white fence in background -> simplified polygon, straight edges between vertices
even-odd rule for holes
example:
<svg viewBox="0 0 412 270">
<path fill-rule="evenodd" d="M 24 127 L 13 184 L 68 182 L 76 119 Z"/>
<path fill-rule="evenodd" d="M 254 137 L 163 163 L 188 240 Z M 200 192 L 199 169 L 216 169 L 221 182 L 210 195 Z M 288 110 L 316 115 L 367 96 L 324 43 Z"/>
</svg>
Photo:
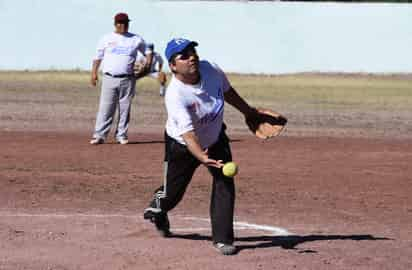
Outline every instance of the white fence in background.
<svg viewBox="0 0 412 270">
<path fill-rule="evenodd" d="M 94 0 L 76 0 L 66 1 L 44 0 L 0 0 L 0 31 L 2 35 L 0 49 L 0 69 L 90 69 L 96 44 L 101 35 L 112 30 L 112 16 L 119 11 L 126 11 L 132 19 L 130 31 L 141 34 L 146 40 L 154 42 L 158 51 L 162 53 L 167 42 L 170 38 L 181 36 L 197 40 L 200 45 L 198 49 L 201 56 L 217 63 L 226 71 L 245 73 L 281 73 L 314 71 L 333 72 L 412 72 L 412 4 L 356 4 L 316 3 L 252 2 L 159 1 L 115 0 L 102 1 Z"/>
</svg>

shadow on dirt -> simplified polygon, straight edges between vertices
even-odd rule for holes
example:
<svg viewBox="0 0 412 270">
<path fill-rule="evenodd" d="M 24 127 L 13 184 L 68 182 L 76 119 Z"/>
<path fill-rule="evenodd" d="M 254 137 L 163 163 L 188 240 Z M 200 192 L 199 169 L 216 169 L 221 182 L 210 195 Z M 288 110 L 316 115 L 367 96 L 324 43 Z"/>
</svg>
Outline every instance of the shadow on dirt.
<svg viewBox="0 0 412 270">
<path fill-rule="evenodd" d="M 317 241 L 345 240 L 362 241 L 366 240 L 370 241 L 383 240 L 393 240 L 393 239 L 382 237 L 377 237 L 370 235 L 309 235 L 305 236 L 293 235 L 287 236 L 267 236 L 245 237 L 240 237 L 235 240 L 245 242 L 259 242 L 249 245 L 237 245 L 239 250 L 246 249 L 264 248 L 273 247 L 280 247 L 286 249 L 296 249 L 296 245 L 297 246 L 302 243 Z M 308 250 L 307 252 L 316 252 Z"/>
<path fill-rule="evenodd" d="M 237 237 L 235 240 L 239 251 L 247 249 L 267 248 L 274 247 L 280 247 L 284 249 L 296 249 L 299 244 L 308 242 L 319 241 L 345 240 L 362 241 L 369 240 L 367 241 L 388 240 L 394 240 L 394 239 L 383 237 L 376 237 L 372 235 L 308 235 L 304 236 L 294 235 L 287 236 L 261 236 L 241 237 Z M 170 237 L 175 238 L 194 240 L 204 240 L 212 241 L 211 237 L 197 234 L 188 234 L 184 235 L 174 234 Z M 317 253 L 317 251 L 311 250 L 299 250 L 299 253 Z M 252 244 L 243 244 L 238 242 L 257 242 Z"/>
</svg>

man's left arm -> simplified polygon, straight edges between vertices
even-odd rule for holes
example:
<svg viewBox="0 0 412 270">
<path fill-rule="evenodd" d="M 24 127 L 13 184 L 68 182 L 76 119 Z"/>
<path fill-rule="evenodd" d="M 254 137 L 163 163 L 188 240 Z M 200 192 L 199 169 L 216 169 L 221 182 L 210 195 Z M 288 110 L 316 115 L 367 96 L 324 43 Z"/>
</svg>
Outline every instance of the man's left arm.
<svg viewBox="0 0 412 270">
<path fill-rule="evenodd" d="M 265 139 L 276 136 L 280 134 L 284 128 L 287 122 L 287 118 L 278 113 L 268 109 L 259 108 L 259 109 L 254 108 L 248 105 L 248 103 L 240 97 L 236 91 L 231 87 L 224 95 L 226 101 L 233 106 L 238 110 L 243 113 L 247 125 L 250 131 L 256 136 L 261 139 Z"/>
<path fill-rule="evenodd" d="M 250 106 L 237 92 L 231 85 L 228 91 L 224 92 L 224 97 L 225 101 L 234 107 L 239 111 L 247 118 L 257 113 L 257 110 L 253 107 Z"/>
</svg>

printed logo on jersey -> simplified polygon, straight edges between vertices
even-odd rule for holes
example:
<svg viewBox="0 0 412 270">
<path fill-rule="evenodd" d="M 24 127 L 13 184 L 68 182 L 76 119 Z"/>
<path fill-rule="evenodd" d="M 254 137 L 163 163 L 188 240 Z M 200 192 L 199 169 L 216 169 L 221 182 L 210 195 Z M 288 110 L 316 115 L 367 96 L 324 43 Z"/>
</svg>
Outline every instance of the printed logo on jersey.
<svg viewBox="0 0 412 270">
<path fill-rule="evenodd" d="M 132 47 L 118 46 L 116 47 L 114 47 L 111 51 L 112 54 L 123 55 L 130 55 L 132 50 Z"/>
<path fill-rule="evenodd" d="M 219 88 L 218 91 L 218 97 L 222 98 L 223 100 L 224 98 L 223 92 L 222 88 Z"/>
<path fill-rule="evenodd" d="M 216 99 L 212 109 L 209 113 L 205 114 L 198 122 L 200 124 L 206 124 L 215 121 L 215 120 L 222 112 L 224 107 L 224 103 L 222 99 Z"/>
</svg>

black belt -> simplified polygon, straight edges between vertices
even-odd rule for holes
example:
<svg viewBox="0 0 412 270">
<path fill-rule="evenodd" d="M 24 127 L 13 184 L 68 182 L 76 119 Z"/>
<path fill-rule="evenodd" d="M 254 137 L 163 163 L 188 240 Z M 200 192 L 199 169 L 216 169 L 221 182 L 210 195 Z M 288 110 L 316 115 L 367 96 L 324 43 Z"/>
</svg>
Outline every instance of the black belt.
<svg viewBox="0 0 412 270">
<path fill-rule="evenodd" d="M 105 73 L 104 74 L 114 78 L 121 78 L 130 77 L 133 75 L 131 74 L 123 74 L 113 75 L 110 73 L 107 72 Z"/>
</svg>

